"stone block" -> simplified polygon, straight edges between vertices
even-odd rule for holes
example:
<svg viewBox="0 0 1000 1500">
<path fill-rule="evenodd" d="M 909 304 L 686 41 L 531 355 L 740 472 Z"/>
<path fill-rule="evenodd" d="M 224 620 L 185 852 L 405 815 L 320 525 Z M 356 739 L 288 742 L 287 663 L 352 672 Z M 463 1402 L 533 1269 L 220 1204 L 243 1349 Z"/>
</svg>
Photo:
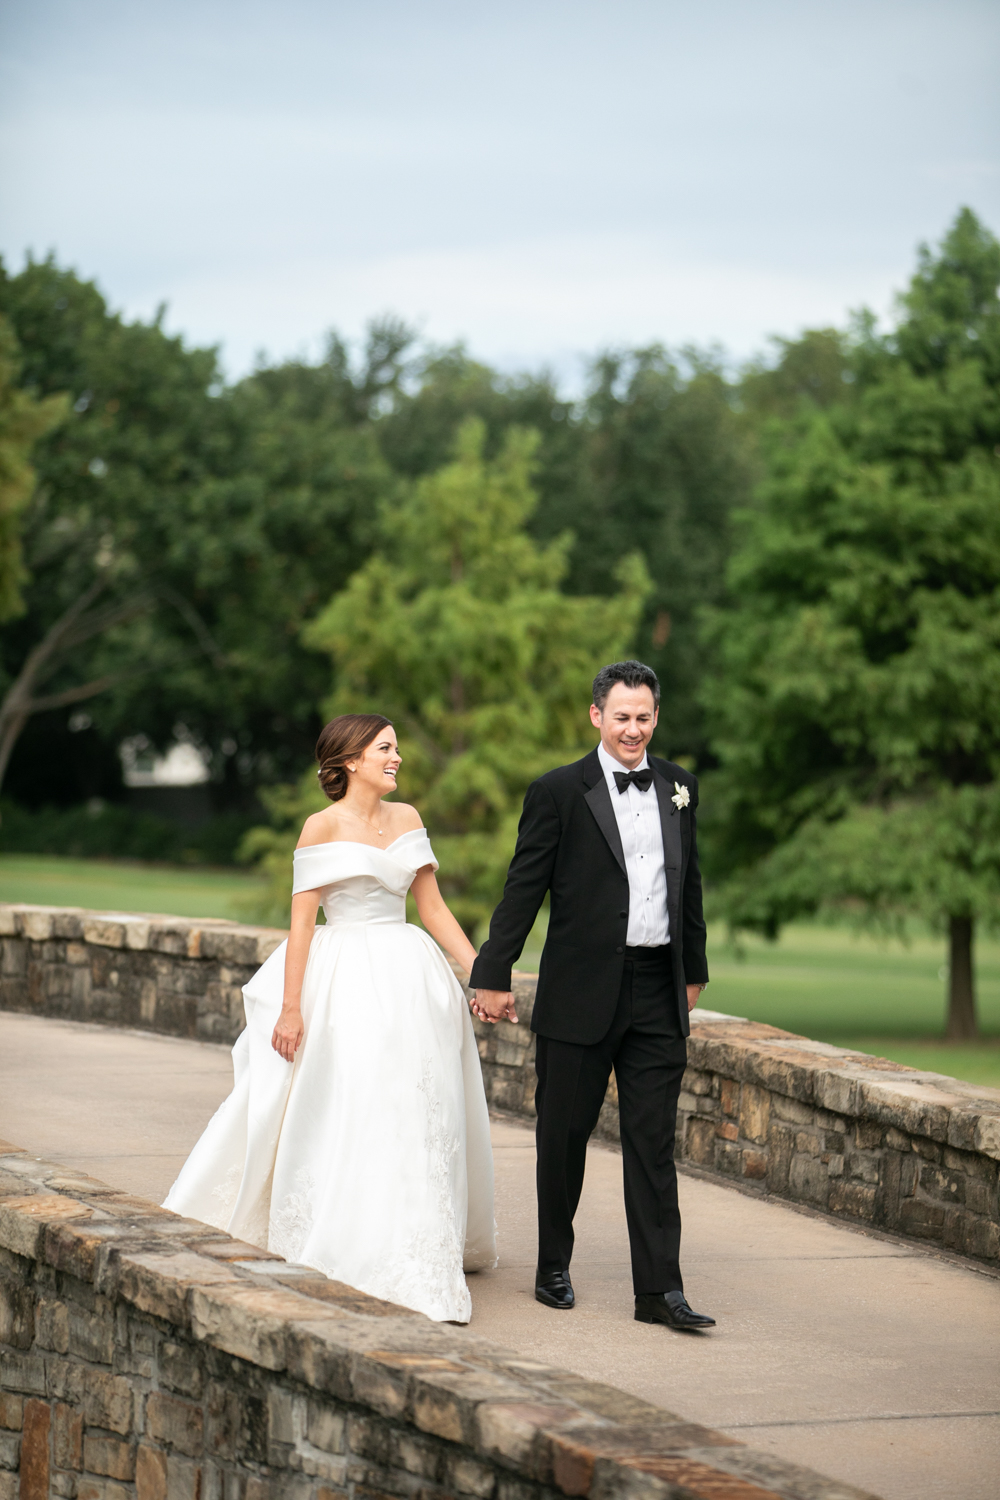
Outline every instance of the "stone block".
<svg viewBox="0 0 1000 1500">
<path fill-rule="evenodd" d="M 816 1133 L 799 1131 L 794 1136 L 794 1150 L 797 1157 L 818 1157 L 822 1154 L 819 1137 Z"/>
<path fill-rule="evenodd" d="M 952 1205 L 963 1205 L 965 1196 L 965 1177 L 960 1173 L 944 1171 L 934 1166 L 926 1165 L 920 1171 L 919 1184 L 922 1191 L 931 1199 Z"/>
<path fill-rule="evenodd" d="M 859 1152 L 851 1152 L 846 1156 L 844 1165 L 848 1176 L 865 1183 L 874 1184 L 879 1181 L 879 1162 L 877 1157 Z"/>
<path fill-rule="evenodd" d="M 68 1325 L 69 1351 L 71 1356 L 90 1362 L 110 1365 L 113 1357 L 114 1345 L 113 1315 L 109 1309 L 96 1314 L 77 1307 L 70 1303 L 68 1307 Z"/>
<path fill-rule="evenodd" d="M 711 1075 L 689 1067 L 683 1076 L 682 1085 L 683 1090 L 697 1096 L 710 1096 L 712 1092 L 712 1079 Z"/>
<path fill-rule="evenodd" d="M 84 940 L 89 944 L 105 948 L 118 949 L 125 947 L 127 919 L 114 919 L 97 914 L 89 914 L 83 918 L 82 928 Z"/>
<path fill-rule="evenodd" d="M 7 1430 L 17 1431 L 21 1430 L 23 1418 L 23 1396 L 8 1392 L 0 1391 L 0 1428 Z"/>
<path fill-rule="evenodd" d="M 789 1195 L 800 1200 L 822 1208 L 826 1207 L 830 1191 L 831 1181 L 825 1164 L 816 1157 L 805 1155 L 795 1155 L 791 1161 L 789 1171 Z"/>
<path fill-rule="evenodd" d="M 19 1479 L 16 1473 L 5 1473 L 0 1470 L 0 1500 L 18 1500 L 19 1492 Z"/>
<path fill-rule="evenodd" d="M 345 1419 L 342 1413 L 323 1403 L 309 1399 L 307 1412 L 306 1437 L 311 1444 L 329 1453 L 340 1454 L 344 1453 L 345 1429 Z"/>
<path fill-rule="evenodd" d="M 83 1407 L 84 1417 L 88 1425 L 98 1426 L 115 1433 L 126 1434 L 132 1429 L 133 1397 L 129 1381 L 123 1377 L 87 1368 L 81 1370 L 83 1389 Z"/>
<path fill-rule="evenodd" d="M 202 1395 L 204 1380 L 201 1364 L 201 1351 L 165 1339 L 160 1345 L 158 1353 L 158 1366 L 160 1381 L 172 1391 L 197 1399 Z"/>
<path fill-rule="evenodd" d="M 723 1114 L 733 1117 L 737 1114 L 739 1106 L 739 1084 L 731 1078 L 723 1077 L 721 1081 L 720 1094 L 720 1101 Z"/>
<path fill-rule="evenodd" d="M 925 1161 L 939 1163 L 942 1159 L 942 1148 L 934 1142 L 920 1137 L 913 1137 L 910 1142 L 912 1150 Z"/>
<path fill-rule="evenodd" d="M 472 1446 L 481 1454 L 517 1467 L 525 1466 L 535 1446 L 540 1429 L 554 1427 L 579 1415 L 578 1409 L 557 1404 L 531 1403 L 494 1404 L 486 1402 L 480 1405 L 475 1412 Z"/>
<path fill-rule="evenodd" d="M 146 1399 L 145 1416 L 146 1436 L 191 1457 L 201 1456 L 204 1448 L 204 1415 L 201 1408 L 188 1401 L 159 1392 L 154 1392 Z"/>
<path fill-rule="evenodd" d="M 39 1259 L 46 1226 L 60 1220 L 85 1219 L 92 1217 L 92 1208 L 65 1196 L 41 1193 L 33 1193 L 19 1197 L 9 1197 L 0 1202 L 0 1246 L 28 1259 Z"/>
<path fill-rule="evenodd" d="M 786 1125 L 776 1123 L 774 1116 L 774 1099 L 772 1095 L 772 1118 L 769 1133 L 769 1155 L 768 1184 L 771 1191 L 783 1194 L 788 1191 L 788 1181 L 791 1162 L 794 1156 L 794 1132 Z"/>
<path fill-rule="evenodd" d="M 42 1356 L 35 1354 L 23 1354 L 0 1350 L 0 1387 L 16 1393 L 45 1395 L 46 1391 L 46 1377 L 45 1366 Z"/>
<path fill-rule="evenodd" d="M 26 1401 L 24 1406 L 20 1466 L 20 1500 L 48 1500 L 50 1467 L 49 1450 L 51 1411 L 48 1402 L 33 1398 Z"/>
<path fill-rule="evenodd" d="M 241 1403 L 236 1391 L 221 1383 L 214 1382 L 209 1385 L 206 1409 L 205 1451 L 210 1455 L 231 1461 L 235 1460 L 238 1448 L 242 1418 Z"/>
<path fill-rule="evenodd" d="M 768 1165 L 768 1155 L 766 1151 L 760 1151 L 749 1149 L 745 1149 L 742 1154 L 742 1168 L 744 1177 L 753 1180 L 762 1180 L 767 1177 Z"/>
<path fill-rule="evenodd" d="M 130 1482 L 135 1476 L 135 1447 L 132 1443 L 87 1432 L 83 1446 L 83 1467 L 88 1473 Z"/>
<path fill-rule="evenodd" d="M 129 1487 L 110 1479 L 94 1479 L 88 1476 L 79 1481 L 76 1489 L 77 1500 L 131 1500 L 131 1491 Z"/>
<path fill-rule="evenodd" d="M 747 1082 L 741 1089 L 739 1109 L 739 1130 L 742 1137 L 757 1144 L 763 1144 L 767 1141 L 770 1113 L 770 1096 L 767 1091 Z"/>
<path fill-rule="evenodd" d="M 52 1445 L 54 1462 L 58 1468 L 69 1470 L 80 1470 L 83 1465 L 83 1422 L 81 1414 L 68 1404 L 57 1402 L 53 1408 L 52 1427 Z"/>
<path fill-rule="evenodd" d="M 734 1142 L 738 1139 L 739 1131 L 736 1122 L 732 1120 L 725 1120 L 718 1123 L 715 1127 L 715 1133 L 718 1138 L 730 1142 Z"/>
<path fill-rule="evenodd" d="M 337 1311 L 288 1291 L 248 1285 L 238 1281 L 233 1272 L 226 1271 L 231 1283 L 195 1287 L 191 1294 L 191 1327 L 195 1337 L 238 1357 L 274 1370 L 285 1368 L 286 1361 L 286 1333 L 289 1320 L 299 1318 L 313 1322 L 322 1320 L 324 1316 L 338 1317 Z"/>
<path fill-rule="evenodd" d="M 212 1259 L 200 1256 L 190 1251 L 178 1251 L 172 1254 L 128 1250 L 119 1256 L 116 1275 L 116 1287 L 118 1294 L 141 1310 L 184 1328 L 190 1327 L 189 1301 L 196 1287 L 235 1285 L 238 1279 L 230 1268 Z"/>
<path fill-rule="evenodd" d="M 717 1143 L 715 1165 L 716 1170 L 723 1175 L 734 1178 L 743 1176 L 743 1151 L 736 1143 L 724 1140 Z"/>
<path fill-rule="evenodd" d="M 20 1463 L 21 1436 L 19 1432 L 0 1430 L 0 1470 L 17 1471 Z"/>
<path fill-rule="evenodd" d="M 866 1183 L 841 1179 L 837 1179 L 830 1184 L 827 1206 L 829 1212 L 846 1214 L 853 1217 L 870 1220 L 874 1217 L 878 1188 Z"/>
<path fill-rule="evenodd" d="M 18 925 L 22 936 L 33 942 L 44 942 L 50 940 L 53 935 L 54 925 L 54 913 L 52 909 L 25 906 L 21 908 Z"/>
<path fill-rule="evenodd" d="M 291 1392 L 280 1388 L 269 1389 L 267 1401 L 268 1415 L 268 1434 L 271 1442 L 286 1444 L 293 1444 L 302 1433 L 305 1423 L 305 1398 L 294 1396 Z"/>
<path fill-rule="evenodd" d="M 136 1461 L 135 1481 L 137 1500 L 168 1500 L 167 1487 L 167 1462 L 165 1453 L 145 1443 L 140 1443 L 137 1450 Z"/>
<path fill-rule="evenodd" d="M 990 1262 L 997 1262 L 1000 1258 L 1000 1224 L 976 1217 L 968 1223 L 966 1231 L 966 1254 Z"/>
<path fill-rule="evenodd" d="M 30 1287 L 12 1279 L 0 1278 L 0 1342 L 19 1350 L 30 1350 L 35 1337 L 35 1313 L 34 1298 Z"/>
<path fill-rule="evenodd" d="M 903 1232 L 918 1238 L 931 1239 L 939 1238 L 944 1224 L 944 1207 L 938 1204 L 931 1204 L 915 1198 L 907 1198 L 900 1204 L 899 1224 Z"/>
<path fill-rule="evenodd" d="M 696 1164 L 710 1167 L 714 1162 L 716 1131 L 714 1122 L 708 1119 L 697 1117 L 688 1120 L 684 1140 L 684 1156 Z"/>
</svg>

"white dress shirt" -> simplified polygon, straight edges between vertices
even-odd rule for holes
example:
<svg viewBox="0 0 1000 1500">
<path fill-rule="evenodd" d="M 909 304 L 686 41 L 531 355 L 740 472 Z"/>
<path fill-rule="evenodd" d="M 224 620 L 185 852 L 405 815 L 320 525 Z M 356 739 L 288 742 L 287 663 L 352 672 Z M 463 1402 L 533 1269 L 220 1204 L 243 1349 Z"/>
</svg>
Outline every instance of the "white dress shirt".
<svg viewBox="0 0 1000 1500">
<path fill-rule="evenodd" d="M 607 752 L 601 742 L 598 747 L 598 756 L 606 778 L 622 842 L 629 885 L 629 914 L 626 942 L 629 947 L 655 947 L 670 942 L 666 873 L 657 793 L 653 785 L 643 792 L 633 783 L 621 794 L 614 779 L 615 772 L 624 772 L 628 769 Z M 648 767 L 648 757 L 644 754 L 641 763 L 632 769 L 639 770 Z"/>
</svg>

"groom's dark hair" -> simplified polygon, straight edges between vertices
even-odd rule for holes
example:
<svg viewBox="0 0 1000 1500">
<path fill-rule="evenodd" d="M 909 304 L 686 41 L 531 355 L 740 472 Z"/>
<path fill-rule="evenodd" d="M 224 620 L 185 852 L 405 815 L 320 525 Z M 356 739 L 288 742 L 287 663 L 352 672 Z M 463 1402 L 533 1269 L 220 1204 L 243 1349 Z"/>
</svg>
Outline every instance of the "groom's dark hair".
<svg viewBox="0 0 1000 1500">
<path fill-rule="evenodd" d="M 603 712 L 608 696 L 613 686 L 620 682 L 628 688 L 634 689 L 645 686 L 649 688 L 652 694 L 655 708 L 660 704 L 660 687 L 657 676 L 653 670 L 638 660 L 627 660 L 602 667 L 593 682 L 593 703 Z"/>
</svg>

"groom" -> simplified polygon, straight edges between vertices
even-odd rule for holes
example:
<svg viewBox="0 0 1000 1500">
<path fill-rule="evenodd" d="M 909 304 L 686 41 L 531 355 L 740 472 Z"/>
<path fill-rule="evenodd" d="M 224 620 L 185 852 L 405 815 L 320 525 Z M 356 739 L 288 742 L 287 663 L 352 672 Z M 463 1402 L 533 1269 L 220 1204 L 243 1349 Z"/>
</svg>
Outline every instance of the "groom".
<svg viewBox="0 0 1000 1500">
<path fill-rule="evenodd" d="M 548 1307 L 569 1310 L 576 1301 L 568 1271 L 574 1243 L 573 1221 L 583 1184 L 587 1144 L 603 1104 L 611 1069 L 616 1073 L 636 1320 L 688 1331 L 714 1326 L 713 1318 L 694 1312 L 685 1300 L 679 1263 L 680 1221 L 673 1154 L 678 1096 L 685 1066 L 688 1017 L 708 979 L 695 821 L 698 781 L 681 767 L 646 755 L 657 720 L 660 691 L 655 673 L 637 660 L 604 666 L 594 681 L 591 721 L 600 732 L 600 745 L 581 760 L 548 773 L 529 785 L 505 889 L 471 976 L 477 1014 L 489 1021 L 515 1017 L 510 975 L 546 894 L 550 893 L 550 917 L 531 1025 L 536 1034 L 537 1181 L 539 1245 L 534 1295 Z"/>
</svg>

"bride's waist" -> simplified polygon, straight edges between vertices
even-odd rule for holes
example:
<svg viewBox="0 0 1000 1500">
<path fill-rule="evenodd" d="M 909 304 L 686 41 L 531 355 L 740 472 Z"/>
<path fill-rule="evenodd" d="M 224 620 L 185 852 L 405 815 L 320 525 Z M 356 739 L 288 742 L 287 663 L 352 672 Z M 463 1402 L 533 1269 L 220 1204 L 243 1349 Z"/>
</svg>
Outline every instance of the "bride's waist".
<svg viewBox="0 0 1000 1500">
<path fill-rule="evenodd" d="M 345 908 L 324 908 L 327 929 L 338 931 L 348 928 L 376 926 L 406 926 L 406 918 L 405 905 L 401 902 L 399 910 L 374 910 L 368 911 Z"/>
</svg>

